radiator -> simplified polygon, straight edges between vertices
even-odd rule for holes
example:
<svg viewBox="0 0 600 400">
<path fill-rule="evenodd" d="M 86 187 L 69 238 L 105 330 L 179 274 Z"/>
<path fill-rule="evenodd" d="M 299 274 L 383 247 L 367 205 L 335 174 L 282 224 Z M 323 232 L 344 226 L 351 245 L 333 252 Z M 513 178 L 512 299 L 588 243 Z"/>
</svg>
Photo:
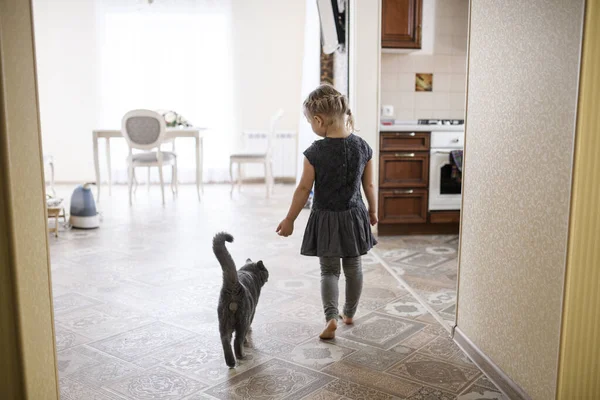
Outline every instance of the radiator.
<svg viewBox="0 0 600 400">
<path fill-rule="evenodd" d="M 277 131 L 274 135 L 272 144 L 273 172 L 275 178 L 286 178 L 295 179 L 296 175 L 297 145 L 297 137 L 296 132 L 290 131 Z M 252 131 L 246 131 L 244 135 L 245 149 L 250 152 L 262 152 L 266 151 L 268 143 L 266 132 Z M 264 178 L 264 167 L 259 164 L 246 164 L 243 173 L 244 178 Z"/>
</svg>

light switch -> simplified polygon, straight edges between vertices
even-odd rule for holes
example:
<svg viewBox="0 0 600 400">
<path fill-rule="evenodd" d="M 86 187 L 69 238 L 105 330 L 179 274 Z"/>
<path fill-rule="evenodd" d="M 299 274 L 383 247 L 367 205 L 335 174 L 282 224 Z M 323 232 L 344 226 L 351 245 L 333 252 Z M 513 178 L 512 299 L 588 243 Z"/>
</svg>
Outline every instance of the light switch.
<svg viewBox="0 0 600 400">
<path fill-rule="evenodd" d="M 382 108 L 382 117 L 393 117 L 394 113 L 394 107 L 391 105 L 383 105 Z"/>
</svg>

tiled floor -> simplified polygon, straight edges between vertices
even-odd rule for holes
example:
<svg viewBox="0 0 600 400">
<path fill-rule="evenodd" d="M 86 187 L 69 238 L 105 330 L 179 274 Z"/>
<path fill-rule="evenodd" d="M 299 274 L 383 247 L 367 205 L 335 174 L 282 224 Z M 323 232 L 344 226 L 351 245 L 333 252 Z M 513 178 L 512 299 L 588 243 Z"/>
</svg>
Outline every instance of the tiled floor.
<svg viewBox="0 0 600 400">
<path fill-rule="evenodd" d="M 429 310 L 434 312 L 442 320 L 447 321 L 449 327 L 454 323 L 456 306 L 457 264 L 458 237 L 454 235 L 448 236 L 435 236 L 407 236 L 385 237 L 379 238 L 379 244 L 374 251 L 383 261 L 391 272 L 412 289 L 414 295 L 418 297 L 421 303 L 427 305 Z"/>
<path fill-rule="evenodd" d="M 284 216 L 293 188 L 279 186 L 273 199 L 264 200 L 262 186 L 250 187 L 230 201 L 227 186 L 208 186 L 202 204 L 197 202 L 192 187 L 183 187 L 177 200 L 169 196 L 165 208 L 161 206 L 157 187 L 149 194 L 141 187 L 134 206 L 128 207 L 125 187 L 116 187 L 111 198 L 102 198 L 103 223 L 100 229 L 91 231 L 62 231 L 59 238 L 50 237 L 59 371 L 62 399 L 100 400 L 117 399 L 313 399 L 501 399 L 500 393 L 451 341 L 446 330 L 370 255 L 364 257 L 365 288 L 355 326 L 339 328 L 336 340 L 322 343 L 317 336 L 323 324 L 319 293 L 319 269 L 316 260 L 298 255 L 307 212 L 302 213 L 292 238 L 279 238 L 274 232 L 278 220 Z M 262 259 L 271 273 L 261 297 L 247 356 L 235 369 L 226 368 L 220 346 L 215 309 L 222 273 L 211 251 L 211 238 L 219 229 L 231 232 L 237 241 L 229 246 L 235 260 Z M 381 249 L 390 252 L 395 245 L 383 239 Z"/>
</svg>

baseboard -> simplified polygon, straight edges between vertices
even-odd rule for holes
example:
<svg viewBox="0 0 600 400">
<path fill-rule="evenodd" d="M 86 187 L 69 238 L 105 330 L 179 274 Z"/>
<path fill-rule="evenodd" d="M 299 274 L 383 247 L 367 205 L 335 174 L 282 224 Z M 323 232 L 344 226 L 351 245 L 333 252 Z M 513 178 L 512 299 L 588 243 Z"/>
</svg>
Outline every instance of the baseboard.
<svg viewBox="0 0 600 400">
<path fill-rule="evenodd" d="M 484 353 L 457 327 L 455 327 L 453 339 L 456 343 L 499 389 L 511 400 L 531 400 L 530 396 L 526 394 L 524 390 L 511 379 Z"/>
</svg>

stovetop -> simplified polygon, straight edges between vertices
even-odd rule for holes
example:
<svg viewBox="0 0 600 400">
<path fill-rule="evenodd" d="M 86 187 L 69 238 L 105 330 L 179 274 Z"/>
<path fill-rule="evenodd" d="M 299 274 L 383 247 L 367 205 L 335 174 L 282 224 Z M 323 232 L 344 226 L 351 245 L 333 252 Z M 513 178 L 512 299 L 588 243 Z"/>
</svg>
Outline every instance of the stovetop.
<svg viewBox="0 0 600 400">
<path fill-rule="evenodd" d="M 464 124 L 464 120 L 460 119 L 419 119 L 418 122 L 419 125 L 462 125 Z"/>
</svg>

